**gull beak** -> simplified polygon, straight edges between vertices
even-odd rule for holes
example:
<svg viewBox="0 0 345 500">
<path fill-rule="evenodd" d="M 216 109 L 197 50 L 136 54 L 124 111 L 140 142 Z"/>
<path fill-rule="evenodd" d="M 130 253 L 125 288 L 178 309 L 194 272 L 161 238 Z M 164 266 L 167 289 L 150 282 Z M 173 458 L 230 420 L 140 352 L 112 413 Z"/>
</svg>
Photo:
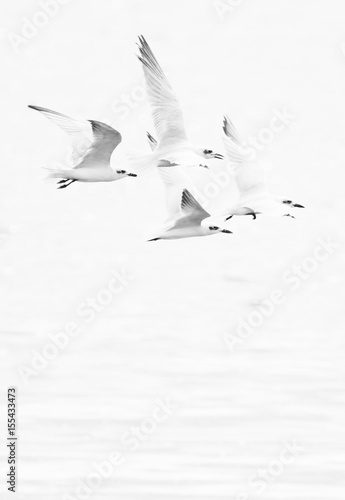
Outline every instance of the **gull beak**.
<svg viewBox="0 0 345 500">
<path fill-rule="evenodd" d="M 233 234 L 233 232 L 229 230 L 225 229 L 224 229 L 220 232 L 228 234 Z"/>
<path fill-rule="evenodd" d="M 214 155 L 213 153 L 213 158 L 220 159 L 224 159 L 224 156 L 222 154 L 216 153 Z"/>
<path fill-rule="evenodd" d="M 300 208 L 305 208 L 303 205 L 295 203 L 294 205 L 293 203 L 293 207 Z"/>
</svg>

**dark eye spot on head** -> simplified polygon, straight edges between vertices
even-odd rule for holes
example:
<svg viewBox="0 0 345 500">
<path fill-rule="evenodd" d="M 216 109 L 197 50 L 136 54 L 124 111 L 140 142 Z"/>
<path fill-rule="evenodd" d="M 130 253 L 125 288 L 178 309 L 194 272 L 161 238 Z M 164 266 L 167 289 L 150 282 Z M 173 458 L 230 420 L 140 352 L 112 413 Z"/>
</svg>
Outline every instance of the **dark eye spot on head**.
<svg viewBox="0 0 345 500">
<path fill-rule="evenodd" d="M 205 149 L 203 152 L 205 153 L 203 154 L 211 154 L 212 152 L 212 150 Z"/>
<path fill-rule="evenodd" d="M 292 202 L 292 200 L 283 200 L 283 203 L 287 204 L 291 204 Z"/>
</svg>

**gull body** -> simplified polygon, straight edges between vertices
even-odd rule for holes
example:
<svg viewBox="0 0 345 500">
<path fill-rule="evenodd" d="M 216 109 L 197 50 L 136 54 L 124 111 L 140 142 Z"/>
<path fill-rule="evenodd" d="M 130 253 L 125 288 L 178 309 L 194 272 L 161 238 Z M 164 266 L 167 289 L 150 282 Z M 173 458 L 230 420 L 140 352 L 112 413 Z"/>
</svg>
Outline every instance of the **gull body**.
<svg viewBox="0 0 345 500">
<path fill-rule="evenodd" d="M 154 241 L 162 239 L 179 239 L 192 237 L 209 236 L 221 232 L 231 234 L 231 231 L 219 227 L 212 224 L 209 213 L 204 209 L 187 189 L 183 189 L 182 193 L 180 209 L 180 214 L 176 216 L 174 220 L 168 220 L 155 237 L 152 238 L 148 241 Z"/>
<path fill-rule="evenodd" d="M 166 166 L 199 166 L 208 168 L 206 160 L 214 158 L 222 159 L 223 155 L 214 152 L 208 148 L 195 145 L 189 142 L 187 136 L 184 124 L 183 113 L 177 98 L 170 84 L 147 42 L 143 36 L 140 36 L 138 45 L 140 54 L 138 57 L 142 64 L 147 92 L 148 98 L 151 105 L 153 119 L 158 139 L 155 151 L 148 155 L 141 155 L 133 157 L 133 161 L 140 164 L 163 166 L 160 162 L 164 162 Z"/>
<path fill-rule="evenodd" d="M 111 167 L 110 162 L 112 154 L 115 149 L 120 143 L 122 139 L 120 133 L 107 124 L 95 120 L 79 121 L 62 114 L 46 108 L 30 105 L 29 107 L 40 112 L 66 132 L 69 136 L 72 142 L 71 167 L 61 168 L 48 168 L 50 178 L 61 178 L 59 189 L 65 188 L 74 182 L 110 182 L 118 180 L 128 176 L 136 177 L 136 174 L 127 171 L 119 168 L 115 170 Z"/>
<path fill-rule="evenodd" d="M 245 206 L 250 210 L 252 215 L 261 214 L 273 216 L 285 216 L 294 217 L 290 212 L 295 208 L 304 208 L 303 205 L 293 202 L 291 199 L 269 193 L 266 185 L 265 176 L 263 171 L 256 162 L 248 160 L 244 145 L 229 117 L 225 116 L 223 123 L 223 139 L 228 159 L 231 163 L 234 173 L 237 186 L 239 193 L 239 202 L 227 209 L 228 219 L 235 215 L 246 215 Z"/>
</svg>

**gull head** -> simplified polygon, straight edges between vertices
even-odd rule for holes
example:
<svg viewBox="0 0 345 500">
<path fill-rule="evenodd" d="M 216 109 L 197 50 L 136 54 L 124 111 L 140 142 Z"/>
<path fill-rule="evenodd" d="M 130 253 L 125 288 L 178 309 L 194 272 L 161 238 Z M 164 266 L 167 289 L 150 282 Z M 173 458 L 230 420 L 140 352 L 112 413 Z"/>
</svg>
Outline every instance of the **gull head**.
<svg viewBox="0 0 345 500">
<path fill-rule="evenodd" d="M 286 206 L 296 208 L 306 208 L 303 205 L 296 203 L 291 200 L 287 199 L 283 199 L 279 201 Z"/>
<path fill-rule="evenodd" d="M 220 227 L 211 225 L 212 226 L 208 226 L 208 230 L 211 234 L 212 233 L 218 232 L 228 234 L 233 234 L 232 231 L 228 230 L 229 229 L 224 229 Z"/>
<path fill-rule="evenodd" d="M 222 154 L 212 151 L 214 150 L 202 148 L 201 147 L 197 147 L 196 149 L 195 147 L 195 151 L 198 155 L 203 157 L 207 159 L 215 159 L 213 158 L 220 159 L 224 159 L 224 157 Z"/>
<path fill-rule="evenodd" d="M 209 217 L 208 219 L 203 220 L 201 224 L 206 234 L 224 233 L 227 234 L 233 234 L 232 231 L 223 228 L 216 225 L 213 225 Z"/>
<path fill-rule="evenodd" d="M 276 197 L 275 200 L 283 209 L 283 216 L 291 217 L 292 218 L 296 218 L 292 214 L 289 209 L 300 208 L 305 208 L 304 206 L 298 203 L 296 203 L 292 200 L 287 198 Z"/>
</svg>

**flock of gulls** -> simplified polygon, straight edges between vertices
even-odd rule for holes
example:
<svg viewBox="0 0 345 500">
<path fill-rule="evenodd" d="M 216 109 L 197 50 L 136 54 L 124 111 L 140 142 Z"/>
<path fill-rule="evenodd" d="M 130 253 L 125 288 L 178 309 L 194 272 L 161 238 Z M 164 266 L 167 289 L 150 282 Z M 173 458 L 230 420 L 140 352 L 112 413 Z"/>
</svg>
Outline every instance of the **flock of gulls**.
<svg viewBox="0 0 345 500">
<path fill-rule="evenodd" d="M 237 202 L 224 208 L 221 217 L 224 222 L 234 216 L 250 215 L 255 219 L 258 214 L 294 217 L 291 212 L 293 208 L 305 208 L 290 199 L 268 193 L 263 172 L 254 161 L 249 160 L 240 137 L 228 116 L 223 117 L 223 138 L 226 156 L 207 148 L 195 145 L 188 140 L 184 124 L 183 113 L 178 100 L 161 67 L 144 37 L 139 35 L 139 53 L 138 57 L 143 69 L 148 100 L 151 106 L 157 141 L 149 132 L 147 135 L 151 152 L 146 154 L 134 155 L 130 158 L 130 171 L 111 166 L 111 158 L 114 151 L 121 141 L 121 134 L 109 125 L 95 120 L 79 121 L 46 108 L 30 105 L 29 107 L 40 112 L 64 130 L 70 137 L 72 144 L 71 167 L 49 169 L 49 177 L 58 179 L 58 189 L 66 188 L 75 182 L 106 182 L 115 181 L 128 177 L 136 177 L 150 168 L 157 168 L 166 189 L 166 197 L 168 216 L 166 223 L 150 241 L 212 235 L 218 233 L 232 233 L 231 231 L 214 224 L 214 219 L 196 199 L 188 188 L 192 184 L 188 172 L 191 167 L 209 168 L 208 160 L 214 159 L 231 164 L 239 195 Z"/>
</svg>

